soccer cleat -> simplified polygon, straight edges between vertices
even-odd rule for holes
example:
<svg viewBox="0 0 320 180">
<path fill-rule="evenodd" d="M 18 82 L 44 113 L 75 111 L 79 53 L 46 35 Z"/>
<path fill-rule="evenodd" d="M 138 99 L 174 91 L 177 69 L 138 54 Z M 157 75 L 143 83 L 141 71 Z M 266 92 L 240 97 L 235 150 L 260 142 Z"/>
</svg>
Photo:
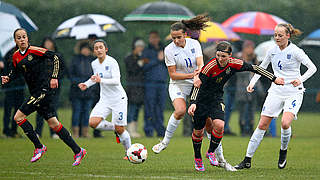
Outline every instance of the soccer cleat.
<svg viewBox="0 0 320 180">
<path fill-rule="evenodd" d="M 120 142 L 120 138 L 119 135 L 115 132 L 114 132 L 116 136 L 116 141 L 119 145 Z"/>
<path fill-rule="evenodd" d="M 161 142 L 159 143 L 155 145 L 154 145 L 152 149 L 154 153 L 159 154 L 162 150 L 166 149 L 168 145 L 163 142 Z"/>
<path fill-rule="evenodd" d="M 244 169 L 244 168 L 248 169 L 251 168 L 251 158 L 247 157 L 245 157 L 245 158 L 242 162 L 235 166 L 233 167 L 239 170 L 240 169 Z"/>
<path fill-rule="evenodd" d="M 195 169 L 198 171 L 205 171 L 205 170 L 202 159 L 198 158 L 196 158 L 194 159 L 195 163 Z"/>
<path fill-rule="evenodd" d="M 285 167 L 287 163 L 286 157 L 287 155 L 287 150 L 282 150 L 280 149 L 279 155 L 278 168 L 281 169 L 285 168 Z"/>
<path fill-rule="evenodd" d="M 219 163 L 216 158 L 215 156 L 215 152 L 214 154 L 213 152 L 209 153 L 207 151 L 206 156 L 209 160 L 211 165 L 214 166 L 218 166 L 219 164 Z"/>
<path fill-rule="evenodd" d="M 227 162 L 225 161 L 223 162 L 219 162 L 218 168 L 219 167 L 223 168 L 227 171 L 236 171 L 238 170 Z"/>
<path fill-rule="evenodd" d="M 81 162 L 81 161 L 85 156 L 87 153 L 85 149 L 81 148 L 80 152 L 78 154 L 74 155 L 74 160 L 75 160 L 73 164 L 73 166 L 78 166 Z"/>
<path fill-rule="evenodd" d="M 35 162 L 39 160 L 44 154 L 47 150 L 46 146 L 44 144 L 42 148 L 37 148 L 34 150 L 34 154 L 31 160 L 31 162 Z"/>
</svg>

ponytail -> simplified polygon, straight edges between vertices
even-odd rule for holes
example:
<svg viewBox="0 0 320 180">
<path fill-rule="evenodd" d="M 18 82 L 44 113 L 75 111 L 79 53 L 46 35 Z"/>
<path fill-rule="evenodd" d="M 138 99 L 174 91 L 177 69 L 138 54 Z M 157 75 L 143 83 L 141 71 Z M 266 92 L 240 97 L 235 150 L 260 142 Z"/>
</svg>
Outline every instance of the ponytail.
<svg viewBox="0 0 320 180">
<path fill-rule="evenodd" d="M 188 20 L 183 20 L 179 22 L 177 22 L 171 25 L 171 30 L 174 31 L 183 30 L 183 32 L 186 32 L 188 30 L 194 31 L 198 30 L 202 30 L 206 27 L 208 27 L 207 22 L 210 21 L 210 16 L 209 18 L 208 14 L 200 14 L 193 18 Z"/>
<path fill-rule="evenodd" d="M 301 35 L 302 33 L 302 31 L 296 28 L 295 28 L 290 24 L 281 23 L 276 26 L 278 27 L 284 27 L 287 34 L 290 34 L 290 37 L 297 37 Z"/>
</svg>

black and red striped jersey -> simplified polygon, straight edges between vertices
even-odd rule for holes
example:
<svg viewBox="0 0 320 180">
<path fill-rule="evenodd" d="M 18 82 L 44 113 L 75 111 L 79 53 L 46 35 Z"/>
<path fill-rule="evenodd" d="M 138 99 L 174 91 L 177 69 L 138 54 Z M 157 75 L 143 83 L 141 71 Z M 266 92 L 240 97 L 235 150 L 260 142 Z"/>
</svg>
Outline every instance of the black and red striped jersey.
<svg viewBox="0 0 320 180">
<path fill-rule="evenodd" d="M 36 93 L 43 89 L 49 90 L 50 86 L 50 80 L 53 78 L 58 78 L 59 74 L 59 57 L 53 52 L 43 48 L 33 46 L 29 46 L 23 54 L 18 49 L 13 55 L 12 64 L 11 69 L 9 75 L 10 80 L 13 80 L 18 73 L 22 74 L 28 86 L 31 95 Z"/>
<path fill-rule="evenodd" d="M 225 67 L 221 67 L 216 58 L 213 58 L 203 67 L 199 75 L 199 77 L 202 82 L 201 87 L 197 88 L 193 87 L 191 94 L 191 103 L 200 103 L 205 105 L 209 105 L 218 101 L 221 102 L 223 97 L 223 92 L 224 94 L 223 88 L 225 84 L 236 72 L 247 71 L 251 71 L 259 74 L 267 78 L 271 81 L 273 81 L 277 78 L 273 74 L 258 66 L 249 64 L 239 59 L 230 58 L 228 63 Z"/>
</svg>

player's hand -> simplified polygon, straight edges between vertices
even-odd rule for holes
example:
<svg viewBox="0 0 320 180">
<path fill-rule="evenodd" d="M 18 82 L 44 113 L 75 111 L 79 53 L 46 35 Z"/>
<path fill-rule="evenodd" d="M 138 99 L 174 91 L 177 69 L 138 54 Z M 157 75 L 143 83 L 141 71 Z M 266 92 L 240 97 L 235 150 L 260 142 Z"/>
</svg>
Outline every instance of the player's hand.
<svg viewBox="0 0 320 180">
<path fill-rule="evenodd" d="M 194 113 L 196 109 L 196 104 L 191 104 L 189 108 L 188 107 L 188 111 L 189 115 L 194 116 Z"/>
<path fill-rule="evenodd" d="M 82 83 L 79 83 L 78 86 L 82 91 L 86 90 L 87 88 L 86 84 Z"/>
<path fill-rule="evenodd" d="M 51 79 L 50 82 L 50 88 L 55 89 L 53 88 L 58 88 L 58 79 Z"/>
<path fill-rule="evenodd" d="M 202 82 L 197 74 L 195 77 L 194 75 L 194 78 L 193 83 L 196 88 L 200 88 L 200 87 L 202 83 Z"/>
<path fill-rule="evenodd" d="M 247 92 L 252 93 L 254 90 L 253 86 L 254 88 L 254 85 L 250 84 L 249 84 L 246 89 L 247 89 Z"/>
<path fill-rule="evenodd" d="M 302 82 L 298 79 L 296 79 L 290 82 L 294 87 L 295 87 L 299 86 L 301 83 Z"/>
<path fill-rule="evenodd" d="M 274 82 L 275 84 L 280 85 L 284 85 L 284 78 L 280 78 L 278 76 Z"/>
<path fill-rule="evenodd" d="M 98 83 L 102 82 L 101 81 L 101 79 L 99 75 L 97 73 L 96 75 L 92 75 L 90 79 L 95 82 Z"/>
<path fill-rule="evenodd" d="M 9 82 L 9 77 L 7 76 L 1 76 L 2 82 L 2 84 L 5 84 Z"/>
</svg>

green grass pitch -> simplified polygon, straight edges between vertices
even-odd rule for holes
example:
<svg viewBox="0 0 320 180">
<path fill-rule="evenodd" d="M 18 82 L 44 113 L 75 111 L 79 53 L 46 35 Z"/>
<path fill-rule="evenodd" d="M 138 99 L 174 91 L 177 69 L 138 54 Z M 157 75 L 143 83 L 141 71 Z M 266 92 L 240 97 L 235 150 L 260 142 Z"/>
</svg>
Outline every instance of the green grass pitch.
<svg viewBox="0 0 320 180">
<path fill-rule="evenodd" d="M 278 153 L 280 146 L 280 137 L 272 138 L 268 137 L 264 138 L 253 159 L 252 169 L 235 172 L 228 172 L 223 169 L 210 166 L 208 160 L 204 158 L 205 172 L 196 172 L 194 168 L 191 138 L 182 136 L 182 123 L 180 126 L 168 148 L 159 154 L 154 154 L 151 149 L 154 144 L 158 143 L 158 138 L 146 138 L 132 139 L 132 143 L 142 143 L 148 148 L 148 158 L 146 162 L 142 164 L 132 164 L 122 158 L 124 154 L 122 145 L 116 143 L 112 132 L 103 132 L 104 138 L 76 139 L 77 142 L 88 151 L 87 156 L 78 167 L 72 167 L 73 159 L 73 153 L 62 141 L 49 138 L 47 125 L 44 126 L 44 137 L 40 140 L 47 146 L 48 150 L 42 159 L 35 163 L 29 163 L 33 152 L 33 146 L 27 138 L 0 138 L 0 179 L 291 179 L 320 179 L 320 113 L 300 113 L 298 121 L 293 121 L 293 137 L 289 145 L 287 162 L 288 160 L 287 168 L 280 170 L 277 167 Z M 224 155 L 228 162 L 233 165 L 239 163 L 244 157 L 249 139 L 249 137 L 238 137 L 225 136 L 223 140 Z M 70 109 L 59 109 L 59 116 L 65 127 L 70 127 L 71 113 Z M 231 126 L 233 130 L 239 133 L 238 124 L 238 113 L 233 113 L 231 121 Z M 208 146 L 208 139 L 204 138 L 202 149 L 203 158 Z M 29 119 L 33 125 L 35 125 L 33 113 Z M 140 113 L 140 131 L 142 134 L 142 116 Z M 168 110 L 165 114 L 165 120 L 172 114 Z M 0 114 L 1 121 L 0 126 L 2 131 L 2 123 L 3 109 Z M 279 136 L 280 122 L 278 119 L 277 124 Z M 258 113 L 255 120 L 258 121 Z M 18 132 L 22 134 L 20 127 Z"/>
</svg>

